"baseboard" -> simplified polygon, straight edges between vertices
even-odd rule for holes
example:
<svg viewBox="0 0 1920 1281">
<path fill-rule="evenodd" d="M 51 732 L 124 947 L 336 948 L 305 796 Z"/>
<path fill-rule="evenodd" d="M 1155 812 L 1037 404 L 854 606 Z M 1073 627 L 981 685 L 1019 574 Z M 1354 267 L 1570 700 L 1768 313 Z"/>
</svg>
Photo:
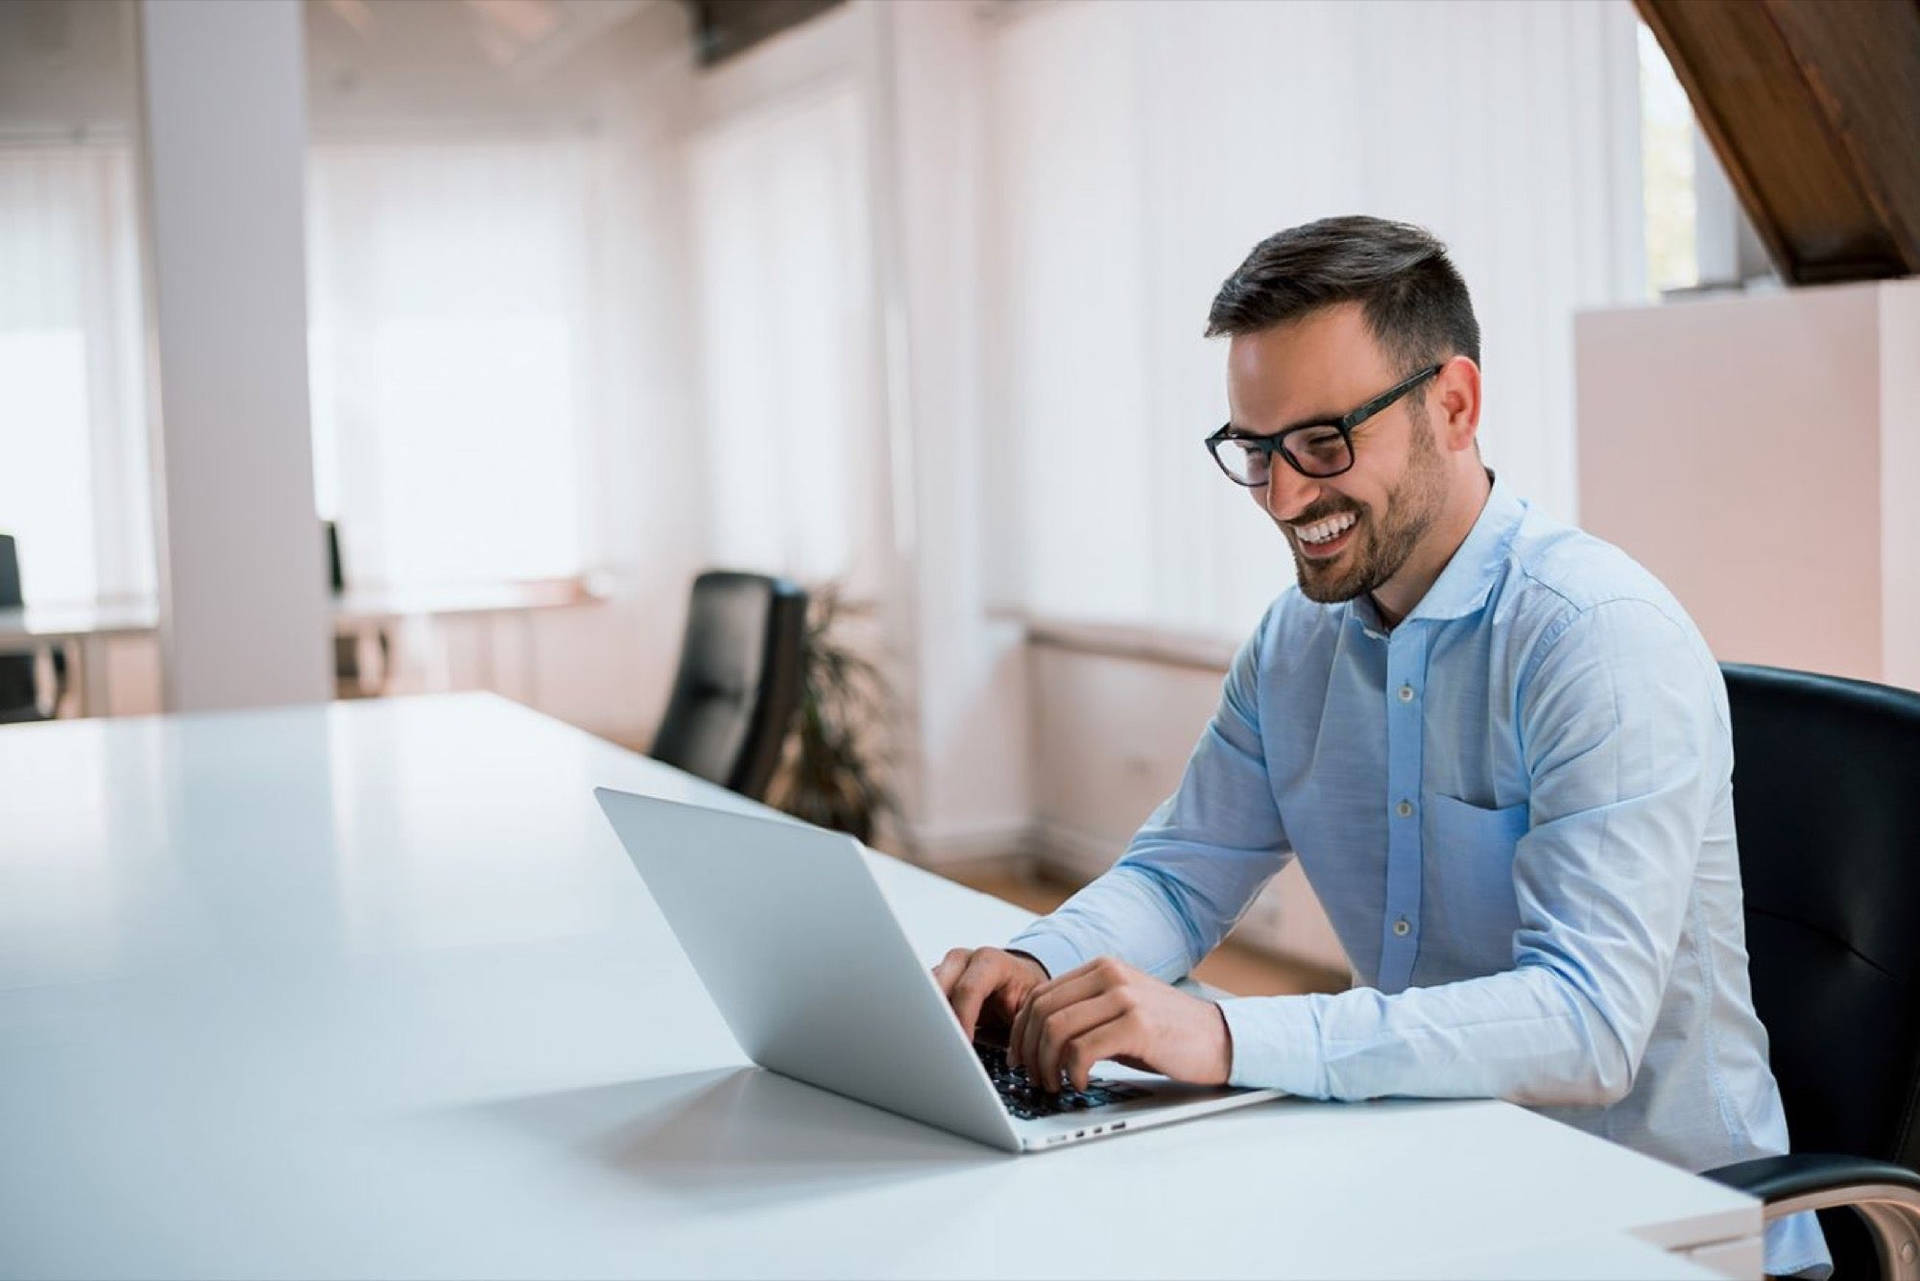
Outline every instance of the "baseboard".
<svg viewBox="0 0 1920 1281">
<path fill-rule="evenodd" d="M 1033 825 L 1031 851 L 1038 869 L 1056 879 L 1078 885 L 1091 881 L 1106 872 L 1124 851 L 1126 842 L 1056 821 L 1043 819 Z"/>
<path fill-rule="evenodd" d="M 1032 824 L 1020 821 L 967 829 L 923 830 L 914 832 L 911 844 L 913 861 L 936 872 L 963 866 L 970 871 L 1029 875 L 1036 871 Z"/>
</svg>

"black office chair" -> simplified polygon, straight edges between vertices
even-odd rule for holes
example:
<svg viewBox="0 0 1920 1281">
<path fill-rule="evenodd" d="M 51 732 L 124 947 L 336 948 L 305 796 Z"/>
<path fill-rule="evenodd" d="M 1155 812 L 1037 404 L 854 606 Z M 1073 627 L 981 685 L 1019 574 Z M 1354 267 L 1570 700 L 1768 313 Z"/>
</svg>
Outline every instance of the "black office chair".
<svg viewBox="0 0 1920 1281">
<path fill-rule="evenodd" d="M 708 571 L 694 582 L 682 653 L 670 701 L 650 755 L 747 796 L 762 799 L 778 764 L 787 730 L 800 699 L 807 593 L 784 579 L 739 572 Z"/>
<path fill-rule="evenodd" d="M 43 711 L 39 704 L 39 690 L 35 672 L 35 656 L 31 653 L 0 653 L 0 724 L 51 719 L 64 695 L 66 682 L 66 655 L 56 649 L 52 657 L 55 687 L 50 711 Z M 19 608 L 23 603 L 21 576 L 15 537 L 0 534 L 0 608 Z"/>
<path fill-rule="evenodd" d="M 344 700 L 379 695 L 391 677 L 391 644 L 386 626 L 380 626 L 373 632 L 379 657 L 378 678 L 370 675 L 367 664 L 362 661 L 361 636 L 333 634 L 335 696 Z M 346 583 L 337 522 L 323 521 L 323 535 L 326 546 L 330 591 L 336 600 L 345 593 Z"/>
<path fill-rule="evenodd" d="M 1920 962 L 1920 693 L 1847 679 L 1772 668 L 1724 664 L 1734 745 L 1734 800 L 1754 1004 L 1769 1033 L 1772 1067 L 1781 1089 L 1794 1153 L 1707 1171 L 1707 1176 L 1763 1198 L 1767 1219 L 1817 1209 L 1835 1258 L 1835 1281 L 1920 1275 Z"/>
</svg>

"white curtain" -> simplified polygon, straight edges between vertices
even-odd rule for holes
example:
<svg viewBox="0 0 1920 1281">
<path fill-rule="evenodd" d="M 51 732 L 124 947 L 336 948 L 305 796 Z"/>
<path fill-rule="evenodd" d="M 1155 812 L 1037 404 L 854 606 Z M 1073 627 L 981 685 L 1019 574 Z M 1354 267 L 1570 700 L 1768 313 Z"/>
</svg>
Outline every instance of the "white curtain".
<svg viewBox="0 0 1920 1281">
<path fill-rule="evenodd" d="M 1425 224 L 1449 244 L 1481 317 L 1487 383 L 1482 452 L 1519 491 L 1559 517 L 1575 516 L 1571 321 L 1574 308 L 1643 298 L 1634 15 L 1624 0 L 1523 3 L 1203 3 L 1199 0 L 1143 0 L 1130 4 L 1064 3 L 1012 15 L 990 38 L 993 298 L 1003 366 L 995 371 L 994 453 L 1013 462 L 995 477 L 994 507 L 1013 516 L 993 548 L 999 594 L 1041 614 L 1240 636 L 1291 579 L 1290 558 L 1254 505 L 1215 473 L 1199 442 L 1226 417 L 1222 345 L 1200 339 L 1213 291 L 1260 238 L 1288 226 L 1335 213 L 1364 212 Z"/>
<path fill-rule="evenodd" d="M 882 569 L 885 467 L 876 429 L 870 258 L 861 100 L 853 86 L 841 83 L 759 106 L 694 136 L 690 154 L 692 220 L 696 242 L 707 480 L 716 563 L 785 573 L 806 581 L 838 577 L 862 595 L 874 589 Z"/>
<path fill-rule="evenodd" d="M 93 144 L 0 143 L 0 532 L 16 536 L 28 604 L 83 603 L 150 596 L 154 589 L 154 552 L 148 480 L 139 255 L 132 152 L 122 141 Z"/>
<path fill-rule="evenodd" d="M 317 143 L 310 149 L 308 225 L 310 352 L 317 503 L 322 517 L 339 521 L 346 574 L 355 585 L 413 586 L 562 577 L 590 568 L 596 553 L 589 496 L 599 380 L 589 265 L 593 169 L 586 140 L 561 136 L 511 140 Z"/>
</svg>

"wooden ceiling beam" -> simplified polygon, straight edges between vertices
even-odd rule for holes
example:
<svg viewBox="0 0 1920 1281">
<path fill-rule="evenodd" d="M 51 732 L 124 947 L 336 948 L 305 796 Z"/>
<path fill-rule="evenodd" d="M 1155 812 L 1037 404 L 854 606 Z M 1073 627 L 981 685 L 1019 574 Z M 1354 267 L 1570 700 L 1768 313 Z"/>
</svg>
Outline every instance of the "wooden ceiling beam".
<svg viewBox="0 0 1920 1281">
<path fill-rule="evenodd" d="M 1707 137 L 1783 279 L 1796 285 L 1920 274 L 1920 0 L 1635 0 L 1636 7 L 1666 52 Z"/>
</svg>

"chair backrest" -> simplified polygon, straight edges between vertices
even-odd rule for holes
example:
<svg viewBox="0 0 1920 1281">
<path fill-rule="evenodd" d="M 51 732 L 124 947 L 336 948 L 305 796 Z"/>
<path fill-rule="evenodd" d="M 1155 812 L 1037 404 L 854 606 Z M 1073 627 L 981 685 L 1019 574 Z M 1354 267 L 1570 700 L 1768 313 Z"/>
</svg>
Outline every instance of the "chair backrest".
<svg viewBox="0 0 1920 1281">
<path fill-rule="evenodd" d="M 0 534 L 0 608 L 18 607 L 23 604 L 23 597 L 17 552 L 16 540 L 12 535 Z"/>
<path fill-rule="evenodd" d="M 740 572 L 708 571 L 694 582 L 682 653 L 671 698 L 650 755 L 750 797 L 762 798 L 775 770 L 790 722 L 800 699 L 807 598 L 804 591 L 784 579 Z"/>
<path fill-rule="evenodd" d="M 1773 668 L 1724 664 L 1734 746 L 1734 801 L 1755 1009 L 1767 1029 L 1794 1150 L 1870 1157 L 1920 1169 L 1920 994 L 1914 988 L 1920 943 L 1920 693 L 1858 681 Z"/>
<path fill-rule="evenodd" d="M 331 521 L 322 521 L 323 535 L 327 555 L 329 584 L 332 593 L 336 596 L 343 594 L 345 589 L 345 582 L 337 522 Z"/>
<path fill-rule="evenodd" d="M 29 653 L 0 654 L 0 719 L 15 719 L 19 714 L 36 707 L 37 692 L 33 656 Z M 0 534 L 0 608 L 21 607 L 23 598 L 16 544 L 13 536 Z"/>
</svg>

